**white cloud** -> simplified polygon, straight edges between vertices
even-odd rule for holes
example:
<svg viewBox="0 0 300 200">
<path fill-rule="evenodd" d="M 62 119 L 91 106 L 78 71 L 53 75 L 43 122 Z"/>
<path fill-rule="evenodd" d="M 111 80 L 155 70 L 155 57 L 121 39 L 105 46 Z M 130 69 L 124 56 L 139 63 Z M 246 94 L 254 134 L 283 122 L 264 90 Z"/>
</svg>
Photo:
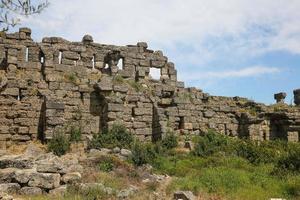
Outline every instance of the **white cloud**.
<svg viewBox="0 0 300 200">
<path fill-rule="evenodd" d="M 80 40 L 84 33 L 89 33 L 93 35 L 97 41 L 102 42 L 122 44 L 133 43 L 140 40 L 148 41 L 155 44 L 170 46 L 179 41 L 184 43 L 191 44 L 196 47 L 202 44 L 208 36 L 213 37 L 218 37 L 229 36 L 235 39 L 228 46 L 241 46 L 237 48 L 246 47 L 243 45 L 251 45 L 255 48 L 261 49 L 261 44 L 267 42 L 270 49 L 283 48 L 293 52 L 300 53 L 300 50 L 294 46 L 300 46 L 300 41 L 291 36 L 299 34 L 300 6 L 300 0 L 209 0 L 151 0 L 117 0 L 113 1 L 97 0 L 68 0 L 64 1 L 58 0 L 51 0 L 51 6 L 39 17 L 34 16 L 25 21 L 44 34 L 54 34 L 63 33 L 65 37 L 71 40 Z M 274 33 L 271 35 L 265 35 L 261 34 L 261 30 L 254 29 L 252 25 L 259 25 L 264 28 L 272 28 Z M 285 39 L 286 43 L 278 42 L 279 39 Z"/>
<path fill-rule="evenodd" d="M 198 0 L 116 0 L 112 1 L 100 0 L 50 0 L 51 6 L 39 16 L 34 16 L 24 20 L 24 24 L 32 27 L 33 33 L 39 41 L 41 36 L 61 36 L 69 40 L 78 41 L 87 33 L 93 35 L 95 42 L 125 45 L 134 44 L 138 41 L 146 41 L 152 49 L 165 49 L 166 56 L 171 55 L 170 59 L 178 65 L 179 72 L 182 67 L 199 66 L 193 70 L 197 71 L 213 60 L 222 58 L 228 62 L 236 62 L 272 51 L 283 50 L 300 55 L 300 0 Z M 185 49 L 178 48 L 181 44 Z"/>
<path fill-rule="evenodd" d="M 189 74 L 190 75 L 186 74 L 183 76 L 189 77 L 187 78 L 191 81 L 193 80 L 206 79 L 212 79 L 216 78 L 220 79 L 233 78 L 254 77 L 264 75 L 277 73 L 281 71 L 280 69 L 275 67 L 257 66 L 250 66 L 252 67 L 248 67 L 240 69 L 223 71 L 204 72 Z"/>
</svg>

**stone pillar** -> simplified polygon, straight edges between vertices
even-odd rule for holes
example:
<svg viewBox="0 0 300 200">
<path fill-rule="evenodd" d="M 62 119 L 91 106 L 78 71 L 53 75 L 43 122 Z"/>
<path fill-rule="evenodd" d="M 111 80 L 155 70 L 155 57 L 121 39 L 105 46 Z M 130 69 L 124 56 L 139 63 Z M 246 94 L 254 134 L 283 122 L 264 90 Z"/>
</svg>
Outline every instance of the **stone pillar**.
<svg viewBox="0 0 300 200">
<path fill-rule="evenodd" d="M 293 91 L 294 95 L 294 103 L 299 106 L 300 104 L 300 89 L 297 89 Z"/>
<path fill-rule="evenodd" d="M 286 99 L 287 94 L 283 92 L 279 92 L 281 93 L 274 94 L 274 98 L 276 101 L 276 103 L 284 103 L 285 97 Z"/>
</svg>

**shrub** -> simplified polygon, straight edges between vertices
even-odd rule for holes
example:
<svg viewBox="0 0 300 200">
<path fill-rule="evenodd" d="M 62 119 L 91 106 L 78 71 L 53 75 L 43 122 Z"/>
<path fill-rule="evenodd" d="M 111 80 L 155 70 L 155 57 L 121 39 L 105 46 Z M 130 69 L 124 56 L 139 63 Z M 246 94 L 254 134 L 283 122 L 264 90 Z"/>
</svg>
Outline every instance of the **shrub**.
<svg viewBox="0 0 300 200">
<path fill-rule="evenodd" d="M 122 125 L 118 124 L 114 124 L 112 128 L 109 130 L 105 130 L 101 133 L 97 134 L 95 134 L 90 144 L 91 149 L 92 148 L 112 148 L 116 147 L 123 148 L 130 148 L 131 145 L 133 141 L 133 135 Z"/>
<path fill-rule="evenodd" d="M 149 164 L 152 163 L 157 156 L 157 152 L 155 150 L 155 146 L 151 143 L 142 143 L 138 141 L 135 141 L 132 147 L 132 154 L 131 159 L 134 165 L 137 166 L 141 166 L 141 165 L 149 163 Z"/>
<path fill-rule="evenodd" d="M 82 133 L 81 134 L 81 129 L 76 127 L 72 126 L 70 130 L 70 141 L 73 142 L 77 142 L 81 141 Z"/>
<path fill-rule="evenodd" d="M 283 141 L 266 141 L 260 142 L 247 140 L 243 140 L 236 143 L 236 149 L 237 155 L 246 159 L 250 162 L 255 164 L 264 163 L 277 163 L 279 159 L 282 155 L 285 155 L 289 144 L 287 142 Z"/>
<path fill-rule="evenodd" d="M 162 147 L 166 148 L 167 149 L 171 149 L 177 147 L 178 143 L 177 138 L 173 132 L 168 132 L 170 133 L 167 133 L 165 137 L 162 139 L 161 143 Z"/>
<path fill-rule="evenodd" d="M 52 152 L 56 155 L 59 156 L 63 155 L 69 150 L 70 146 L 70 142 L 66 135 L 60 132 L 54 134 L 52 139 L 49 141 L 48 146 L 48 150 Z"/>
<path fill-rule="evenodd" d="M 276 166 L 277 170 L 288 172 L 296 173 L 300 173 L 300 148 L 299 144 L 290 144 L 289 147 L 288 152 L 287 154 L 280 157 Z"/>
<path fill-rule="evenodd" d="M 210 130 L 205 136 L 201 137 L 200 136 L 196 142 L 195 147 L 193 154 L 199 156 L 203 157 L 212 155 L 215 153 L 219 152 L 232 153 L 233 142 L 231 138 L 224 136 L 220 134 L 215 133 L 215 132 Z"/>
<path fill-rule="evenodd" d="M 101 162 L 99 165 L 99 168 L 101 171 L 108 172 L 112 171 L 114 167 L 114 164 L 112 158 L 108 157 L 106 158 L 102 161 Z"/>
</svg>

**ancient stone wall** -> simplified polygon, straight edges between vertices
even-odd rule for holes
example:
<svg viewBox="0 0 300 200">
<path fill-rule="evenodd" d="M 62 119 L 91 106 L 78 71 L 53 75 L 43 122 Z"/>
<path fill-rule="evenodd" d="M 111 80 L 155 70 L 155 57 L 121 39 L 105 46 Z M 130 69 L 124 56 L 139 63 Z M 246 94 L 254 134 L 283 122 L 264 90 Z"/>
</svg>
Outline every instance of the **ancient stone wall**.
<svg viewBox="0 0 300 200">
<path fill-rule="evenodd" d="M 146 43 L 141 42 L 134 45 L 122 46 L 106 45 L 94 43 L 91 36 L 85 36 L 81 42 L 70 42 L 58 37 L 44 38 L 41 43 L 34 42 L 31 38 L 31 30 L 27 28 L 22 28 L 17 33 L 2 35 L 0 39 L 0 140 L 3 147 L 15 143 L 26 142 L 37 139 L 46 140 L 52 137 L 55 132 L 79 127 L 86 138 L 90 138 L 93 133 L 100 132 L 118 122 L 123 124 L 141 139 L 154 140 L 161 138 L 170 130 L 178 132 L 200 134 L 204 133 L 209 129 L 213 129 L 223 134 L 238 137 L 249 137 L 257 140 L 280 138 L 299 141 L 300 119 L 298 107 L 288 108 L 284 111 L 272 108 L 238 97 L 234 98 L 211 96 L 195 88 L 185 88 L 183 82 L 177 81 L 177 72 L 173 63 L 168 61 L 161 51 L 150 51 Z M 159 70 L 161 77 L 157 80 L 150 76 L 153 69 Z M 282 103 L 282 99 L 277 102 Z"/>
</svg>

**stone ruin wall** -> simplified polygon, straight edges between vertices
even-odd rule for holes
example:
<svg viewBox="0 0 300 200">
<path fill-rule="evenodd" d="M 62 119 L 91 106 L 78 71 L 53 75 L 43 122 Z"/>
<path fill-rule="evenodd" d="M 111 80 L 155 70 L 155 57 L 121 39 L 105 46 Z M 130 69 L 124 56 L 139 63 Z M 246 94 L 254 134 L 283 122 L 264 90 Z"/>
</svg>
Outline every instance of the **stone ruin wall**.
<svg viewBox="0 0 300 200">
<path fill-rule="evenodd" d="M 80 127 L 85 137 L 90 138 L 95 133 L 111 127 L 113 123 L 118 122 L 123 124 L 142 140 L 155 140 L 160 138 L 171 129 L 177 132 L 200 134 L 211 128 L 223 134 L 238 137 L 248 137 L 258 140 L 266 140 L 280 137 L 294 141 L 299 141 L 300 121 L 299 108 L 295 107 L 291 109 L 276 111 L 264 105 L 253 102 L 243 98 L 233 97 L 235 98 L 211 96 L 195 88 L 185 88 L 183 82 L 177 81 L 177 72 L 173 63 L 160 51 L 149 50 L 146 43 L 140 42 L 135 45 L 122 46 L 106 45 L 94 43 L 91 36 L 85 36 L 81 42 L 71 42 L 57 37 L 43 38 L 41 43 L 34 42 L 31 38 L 31 30 L 27 28 L 21 28 L 18 33 L 4 34 L 0 37 L 0 141 L 2 148 L 18 143 L 25 143 L 33 140 L 40 139 L 44 141 L 51 138 L 54 132 L 63 128 Z M 161 75 L 159 80 L 153 79 L 150 74 L 150 69 L 159 69 Z M 118 66 L 122 61 L 122 67 Z"/>
</svg>

